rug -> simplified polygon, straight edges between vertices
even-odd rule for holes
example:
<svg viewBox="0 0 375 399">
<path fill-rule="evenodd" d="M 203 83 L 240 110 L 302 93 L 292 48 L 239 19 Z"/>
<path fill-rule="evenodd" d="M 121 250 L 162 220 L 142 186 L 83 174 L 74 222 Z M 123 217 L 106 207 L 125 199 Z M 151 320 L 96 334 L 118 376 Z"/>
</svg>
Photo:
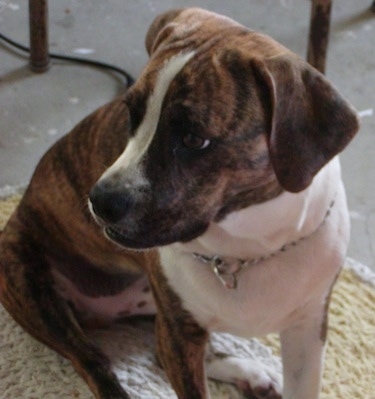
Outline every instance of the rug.
<svg viewBox="0 0 375 399">
<path fill-rule="evenodd" d="M 321 399 L 375 399 L 375 275 L 366 267 L 348 258 L 347 264 L 334 289 L 330 311 L 330 327 L 322 388 Z M 75 372 L 69 362 L 32 338 L 17 325 L 4 309 L 0 305 L 0 399 L 66 399 L 70 398 L 89 399 L 93 397 L 86 385 Z M 114 370 L 133 399 L 175 399 L 176 397 L 162 369 L 155 362 L 155 340 L 153 323 L 146 321 L 136 321 L 108 331 L 97 331 L 91 334 L 92 339 L 108 354 L 112 361 Z M 235 337 L 228 334 L 213 334 L 212 343 L 213 350 L 244 357 L 256 358 L 281 371 L 281 363 L 278 356 L 279 344 L 276 336 L 268 336 L 261 340 L 255 339 L 248 340 Z M 209 386 L 213 399 L 241 399 L 239 392 L 231 384 L 218 383 L 210 381 Z M 0 231 L 19 200 L 19 195 L 0 201 Z"/>
</svg>

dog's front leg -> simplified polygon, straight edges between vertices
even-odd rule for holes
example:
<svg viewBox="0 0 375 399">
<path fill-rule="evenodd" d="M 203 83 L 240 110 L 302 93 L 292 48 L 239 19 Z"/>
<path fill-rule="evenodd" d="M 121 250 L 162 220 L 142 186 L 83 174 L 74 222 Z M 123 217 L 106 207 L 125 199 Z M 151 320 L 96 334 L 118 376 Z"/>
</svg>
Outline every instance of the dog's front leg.
<svg viewBox="0 0 375 399">
<path fill-rule="evenodd" d="M 304 316 L 300 318 L 298 322 L 280 334 L 282 353 L 284 384 L 283 399 L 318 399 L 320 390 L 326 335 L 327 321 L 327 310 L 328 306 L 320 304 L 309 310 L 305 309 Z"/>
<path fill-rule="evenodd" d="M 204 365 L 205 363 L 206 346 L 208 338 L 208 333 L 198 325 L 190 315 L 182 308 L 180 300 L 170 288 L 161 272 L 152 272 L 153 276 L 150 278 L 158 309 L 156 324 L 156 328 L 158 359 L 165 370 L 170 381 L 179 399 L 208 399 L 210 396 L 208 391 Z M 153 283 L 157 280 L 157 284 Z"/>
<path fill-rule="evenodd" d="M 190 323 L 182 325 L 178 325 L 182 320 L 173 320 L 173 315 L 171 318 L 159 314 L 157 318 L 157 340 L 158 356 L 161 363 L 166 372 L 171 383 L 179 399 L 208 399 L 209 397 L 204 367 L 206 336 L 205 332 L 195 325 Z"/>
</svg>

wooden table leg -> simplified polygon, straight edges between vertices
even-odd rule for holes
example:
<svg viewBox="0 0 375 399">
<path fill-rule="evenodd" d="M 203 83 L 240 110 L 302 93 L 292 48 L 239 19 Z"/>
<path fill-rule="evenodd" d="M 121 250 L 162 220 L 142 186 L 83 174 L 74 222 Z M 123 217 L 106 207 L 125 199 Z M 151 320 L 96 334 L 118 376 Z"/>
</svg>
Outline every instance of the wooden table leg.
<svg viewBox="0 0 375 399">
<path fill-rule="evenodd" d="M 48 0 L 29 0 L 29 17 L 30 39 L 30 68 L 36 72 L 44 72 L 49 68 L 50 60 L 48 48 Z"/>
<path fill-rule="evenodd" d="M 327 50 L 328 46 L 330 25 L 330 21 L 332 4 L 332 0 L 312 0 L 311 19 L 310 24 L 309 41 L 307 58 L 308 62 L 318 70 L 323 73 L 325 72 Z"/>
</svg>

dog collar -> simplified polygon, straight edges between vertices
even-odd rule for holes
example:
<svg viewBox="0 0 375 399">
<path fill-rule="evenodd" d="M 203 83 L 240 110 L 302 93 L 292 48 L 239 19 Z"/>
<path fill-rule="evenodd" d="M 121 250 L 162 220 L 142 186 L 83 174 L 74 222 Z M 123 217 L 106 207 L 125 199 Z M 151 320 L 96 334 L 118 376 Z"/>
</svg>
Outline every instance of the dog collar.
<svg viewBox="0 0 375 399">
<path fill-rule="evenodd" d="M 238 285 L 238 276 L 244 268 L 257 265 L 280 254 L 297 245 L 297 244 L 313 235 L 323 225 L 330 214 L 336 200 L 333 200 L 328 208 L 326 213 L 322 221 L 314 231 L 310 235 L 302 237 L 295 241 L 285 244 L 281 248 L 270 254 L 257 258 L 249 260 L 240 259 L 225 257 L 221 257 L 217 255 L 209 256 L 196 253 L 192 253 L 193 257 L 197 259 L 201 262 L 210 266 L 215 275 L 225 288 L 230 289 L 236 289 Z"/>
</svg>

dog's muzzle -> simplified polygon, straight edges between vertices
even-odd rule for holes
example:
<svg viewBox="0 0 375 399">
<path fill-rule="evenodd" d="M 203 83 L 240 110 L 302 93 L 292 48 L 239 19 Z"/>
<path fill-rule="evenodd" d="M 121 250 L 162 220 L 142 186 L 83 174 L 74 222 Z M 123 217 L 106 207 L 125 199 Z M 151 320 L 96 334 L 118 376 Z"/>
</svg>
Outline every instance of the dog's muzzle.
<svg viewBox="0 0 375 399">
<path fill-rule="evenodd" d="M 144 234 L 139 233 L 140 225 L 140 221 L 144 215 L 148 196 L 147 189 L 139 187 L 131 187 L 128 184 L 128 189 L 122 187 L 124 185 L 111 185 L 105 179 L 96 183 L 89 193 L 89 208 L 95 220 L 104 230 L 105 235 L 111 240 L 127 248 L 140 249 L 146 249 L 153 246 L 153 242 L 148 242 Z"/>
<path fill-rule="evenodd" d="M 94 185 L 89 194 L 89 208 L 96 222 L 102 227 L 107 238 L 128 249 L 144 250 L 171 244 L 178 241 L 187 242 L 199 236 L 206 230 L 211 219 L 207 217 L 195 217 L 195 213 L 185 218 L 185 204 L 177 203 L 173 196 L 176 192 L 156 189 L 137 173 L 132 174 L 127 171 L 127 173 L 113 174 L 103 177 Z"/>
</svg>

